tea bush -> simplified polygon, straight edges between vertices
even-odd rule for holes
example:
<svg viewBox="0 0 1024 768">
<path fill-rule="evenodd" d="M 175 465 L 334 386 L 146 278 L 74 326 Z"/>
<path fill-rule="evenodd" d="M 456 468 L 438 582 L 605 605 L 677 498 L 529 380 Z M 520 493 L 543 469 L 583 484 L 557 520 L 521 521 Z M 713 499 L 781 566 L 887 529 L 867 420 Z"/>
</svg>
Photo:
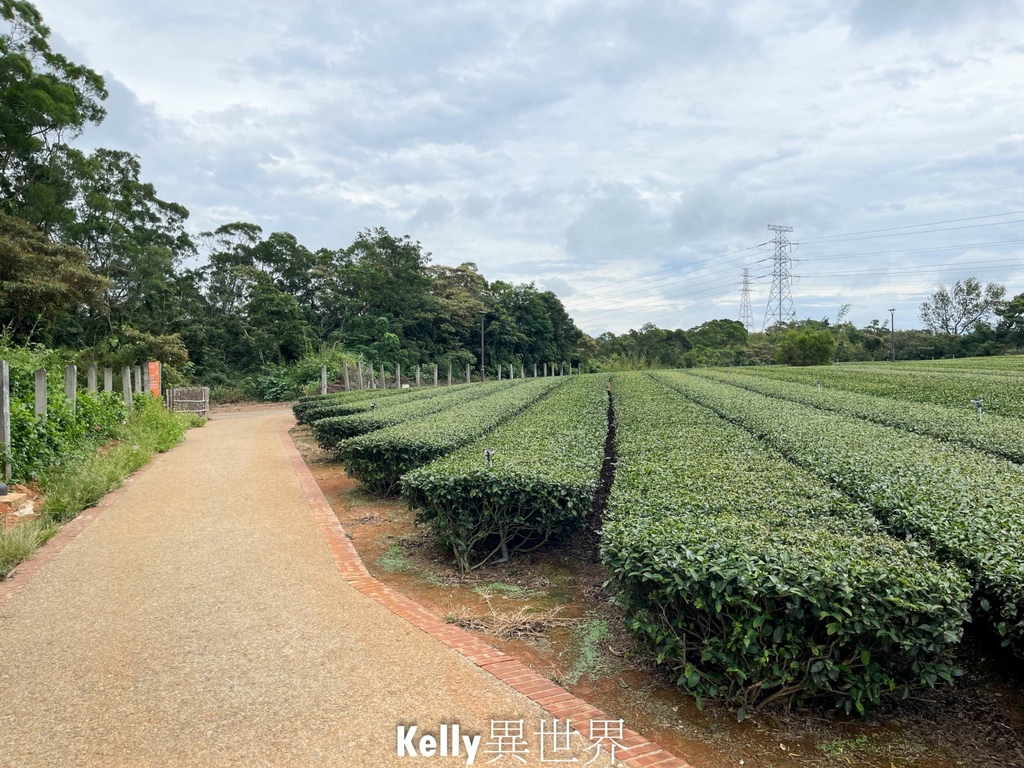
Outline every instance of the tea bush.
<svg viewBox="0 0 1024 768">
<path fill-rule="evenodd" d="M 950 681 L 955 673 L 946 654 L 961 638 L 969 589 L 959 569 L 930 560 L 925 549 L 888 536 L 875 520 L 819 480 L 762 447 L 752 436 L 644 374 L 623 375 L 613 378 L 617 439 L 617 467 L 602 535 L 601 551 L 631 629 L 645 639 L 672 671 L 678 684 L 699 697 L 719 697 L 738 706 L 741 718 L 750 707 L 829 696 L 837 707 L 862 713 L 891 691 L 907 691 L 911 685 Z"/>
<path fill-rule="evenodd" d="M 573 378 L 550 395 L 476 442 L 403 476 L 401 488 L 411 508 L 418 509 L 417 522 L 426 523 L 450 549 L 463 572 L 484 564 L 500 554 L 533 549 L 576 528 L 591 509 L 601 473 L 607 429 L 607 376 L 591 375 Z M 488 468 L 484 450 L 492 450 L 493 467 Z"/>
</svg>

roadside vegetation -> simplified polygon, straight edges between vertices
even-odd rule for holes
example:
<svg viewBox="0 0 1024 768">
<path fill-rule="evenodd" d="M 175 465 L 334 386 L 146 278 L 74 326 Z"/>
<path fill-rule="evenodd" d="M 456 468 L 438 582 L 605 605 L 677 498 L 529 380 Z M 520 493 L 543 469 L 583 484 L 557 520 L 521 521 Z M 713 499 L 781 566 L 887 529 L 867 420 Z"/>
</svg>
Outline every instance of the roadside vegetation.
<svg viewBox="0 0 1024 768">
<path fill-rule="evenodd" d="M 106 494 L 120 486 L 126 477 L 149 462 L 154 454 L 167 451 L 181 440 L 188 428 L 203 423 L 196 416 L 168 412 L 158 400 L 147 395 L 137 395 L 134 401 L 134 411 L 106 433 L 107 441 L 98 446 L 93 442 L 89 449 L 80 448 L 64 456 L 61 461 L 30 476 L 22 475 L 22 479 L 37 483 L 44 498 L 39 517 L 17 525 L 8 530 L 0 530 L 0 578 L 4 578 L 21 562 L 56 533 L 60 525 L 100 500 Z"/>
</svg>

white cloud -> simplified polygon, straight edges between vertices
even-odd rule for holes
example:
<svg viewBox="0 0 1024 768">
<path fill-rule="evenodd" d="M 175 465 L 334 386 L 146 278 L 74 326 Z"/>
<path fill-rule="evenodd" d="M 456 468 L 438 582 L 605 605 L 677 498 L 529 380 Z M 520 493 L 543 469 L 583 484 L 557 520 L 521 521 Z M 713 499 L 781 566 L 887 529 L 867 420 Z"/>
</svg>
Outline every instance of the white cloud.
<svg viewBox="0 0 1024 768">
<path fill-rule="evenodd" d="M 108 121 L 82 142 L 136 151 L 161 195 L 189 206 L 197 230 L 245 217 L 270 230 L 290 230 L 311 247 L 347 245 L 360 228 L 380 225 L 421 239 L 439 262 L 475 261 L 490 279 L 534 280 L 559 292 L 586 331 L 621 330 L 647 322 L 686 327 L 738 311 L 739 269 L 766 270 L 761 251 L 731 252 L 768 240 L 766 224 L 792 224 L 801 260 L 794 292 L 798 314 L 820 316 L 821 308 L 851 302 L 854 322 L 867 322 L 895 304 L 909 326 L 925 291 L 970 274 L 1009 282 L 1010 293 L 1024 291 L 1024 269 L 1004 260 L 1017 250 L 1003 245 L 911 253 L 913 249 L 1024 238 L 1021 224 L 857 242 L 810 241 L 821 234 L 868 230 L 1024 209 L 1021 127 L 1024 97 L 1021 3 L 964 3 L 954 0 L 826 2 L 644 0 L 636 3 L 531 0 L 513 5 L 466 2 L 428 4 L 403 0 L 369 3 L 166 0 L 50 0 L 41 8 L 63 51 L 105 73 L 111 86 Z M 854 252 L 885 252 L 846 261 L 828 260 Z M 894 264 L 920 266 L 916 272 L 892 271 Z"/>
</svg>

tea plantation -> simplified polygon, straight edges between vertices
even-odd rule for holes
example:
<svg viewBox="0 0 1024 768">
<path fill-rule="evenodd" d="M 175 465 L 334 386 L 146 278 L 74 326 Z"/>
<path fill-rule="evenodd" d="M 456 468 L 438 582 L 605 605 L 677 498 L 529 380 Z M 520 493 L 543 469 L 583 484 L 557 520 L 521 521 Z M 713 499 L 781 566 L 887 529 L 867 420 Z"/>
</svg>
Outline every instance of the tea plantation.
<svg viewBox="0 0 1024 768">
<path fill-rule="evenodd" d="M 761 368 L 597 374 L 381 393 L 354 392 L 304 400 L 294 410 L 355 477 L 378 494 L 401 494 L 465 572 L 556 542 L 588 523 L 600 527 L 600 554 L 628 628 L 645 642 L 676 683 L 698 698 L 722 698 L 743 712 L 772 702 L 827 701 L 848 712 L 864 713 L 887 695 L 908 695 L 914 688 L 952 682 L 958 673 L 950 660 L 968 622 L 986 628 L 1012 652 L 1024 653 L 1024 378 L 1024 364 L 1002 359 L 943 364 L 835 366 L 821 369 Z"/>
</svg>

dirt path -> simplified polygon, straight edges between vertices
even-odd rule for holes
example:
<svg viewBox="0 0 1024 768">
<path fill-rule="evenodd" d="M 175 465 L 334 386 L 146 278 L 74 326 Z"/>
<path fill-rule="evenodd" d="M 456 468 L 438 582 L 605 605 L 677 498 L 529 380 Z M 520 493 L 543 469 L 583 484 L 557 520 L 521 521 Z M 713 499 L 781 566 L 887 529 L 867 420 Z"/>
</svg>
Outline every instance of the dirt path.
<svg viewBox="0 0 1024 768">
<path fill-rule="evenodd" d="M 101 516 L 0 609 L 0 766 L 376 766 L 463 765 L 467 760 L 396 756 L 396 725 L 418 723 L 421 732 L 436 732 L 438 723 L 461 722 L 462 732 L 484 734 L 476 764 L 484 764 L 491 719 L 523 720 L 528 733 L 536 731 L 543 714 L 539 706 L 344 582 L 315 522 L 281 437 L 291 415 L 282 409 L 220 414 L 139 477 Z M 581 763 L 592 755 L 580 746 L 576 751 Z M 528 762 L 539 762 L 536 743 Z M 504 757 L 499 764 L 521 764 Z"/>
</svg>

